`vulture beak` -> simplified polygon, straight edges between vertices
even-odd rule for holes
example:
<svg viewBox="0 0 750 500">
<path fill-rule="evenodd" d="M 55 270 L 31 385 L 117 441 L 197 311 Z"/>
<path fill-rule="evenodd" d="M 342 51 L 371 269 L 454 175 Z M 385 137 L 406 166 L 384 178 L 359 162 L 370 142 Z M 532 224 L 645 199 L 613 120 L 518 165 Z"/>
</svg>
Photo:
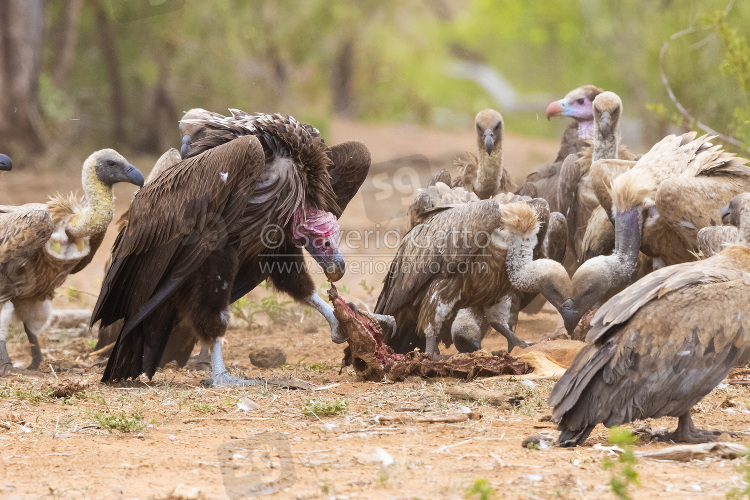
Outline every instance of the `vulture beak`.
<svg viewBox="0 0 750 500">
<path fill-rule="evenodd" d="M 611 131 L 611 117 L 609 112 L 606 111 L 602 113 L 599 126 L 600 131 L 603 136 L 608 136 Z"/>
<path fill-rule="evenodd" d="M 486 152 L 490 155 L 494 148 L 494 140 L 491 129 L 486 129 L 484 132 L 484 143 Z"/>
<path fill-rule="evenodd" d="M 564 321 L 564 325 L 568 334 L 571 335 L 575 329 L 579 322 L 581 317 L 580 313 L 576 310 L 575 305 L 571 299 L 567 299 L 561 306 L 561 310 L 560 311 Z"/>
<path fill-rule="evenodd" d="M 312 244 L 309 244 L 304 247 L 313 257 L 323 270 L 329 282 L 334 282 L 338 281 L 345 275 L 345 263 L 339 249 L 337 248 L 330 250 L 333 246 L 326 248 L 320 248 Z"/>
<path fill-rule="evenodd" d="M 0 171 L 8 171 L 12 170 L 12 162 L 10 157 L 4 154 L 0 154 Z"/>
<path fill-rule="evenodd" d="M 560 116 L 563 115 L 563 110 L 564 110 L 563 106 L 567 106 L 567 102 L 563 99 L 550 103 L 546 110 L 546 114 L 548 121 L 552 117 Z"/>
<path fill-rule="evenodd" d="M 724 206 L 721 212 L 722 220 L 722 224 L 727 225 L 729 224 L 729 218 L 731 214 L 730 207 L 729 203 L 728 205 Z"/>
<path fill-rule="evenodd" d="M 188 134 L 187 134 L 182 137 L 182 143 L 180 151 L 181 157 L 184 159 L 188 154 L 190 150 L 190 144 L 192 139 L 190 135 Z"/>
<path fill-rule="evenodd" d="M 130 183 L 134 184 L 142 188 L 144 184 L 144 178 L 141 172 L 135 167 L 131 163 L 126 163 L 124 167 L 125 174 L 128 178 Z"/>
</svg>

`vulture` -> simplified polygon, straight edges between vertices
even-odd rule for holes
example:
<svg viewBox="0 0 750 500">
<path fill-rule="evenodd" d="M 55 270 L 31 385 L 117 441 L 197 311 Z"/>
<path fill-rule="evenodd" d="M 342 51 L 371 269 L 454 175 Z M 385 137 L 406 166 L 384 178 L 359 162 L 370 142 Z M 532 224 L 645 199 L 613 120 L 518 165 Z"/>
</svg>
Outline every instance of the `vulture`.
<svg viewBox="0 0 750 500">
<path fill-rule="evenodd" d="M 2 154 L 0 154 L 0 171 L 8 171 L 12 170 L 12 163 L 11 159 L 8 155 Z"/>
<path fill-rule="evenodd" d="M 200 124 L 200 119 L 207 111 L 202 108 L 193 108 L 185 113 L 179 123 L 179 129 L 182 135 L 180 154 L 182 158 L 188 157 L 192 143 L 201 139 L 204 135 L 206 129 Z"/>
<path fill-rule="evenodd" d="M 659 142 L 630 169 L 616 177 L 611 183 L 611 204 L 615 230 L 615 251 L 610 255 L 596 257 L 584 263 L 573 276 L 573 296 L 564 304 L 562 313 L 568 332 L 572 331 L 582 316 L 606 298 L 635 280 L 640 252 L 653 259 L 653 268 L 694 261 L 698 250 L 697 233 L 702 228 L 717 224 L 721 219 L 721 208 L 737 194 L 750 190 L 750 170 L 746 161 L 722 150 L 721 146 L 711 144 L 709 135 L 697 138 L 695 131 L 678 136 L 670 135 Z M 616 162 L 618 160 L 603 160 L 598 163 Z"/>
<path fill-rule="evenodd" d="M 583 241 L 592 213 L 600 205 L 593 188 L 591 172 L 592 163 L 602 159 L 618 159 L 633 160 L 634 156 L 620 142 L 619 121 L 622 114 L 622 102 L 618 95 L 609 91 L 598 94 L 592 103 L 593 123 L 593 134 L 591 144 L 583 148 L 576 154 L 569 155 L 562 164 L 559 177 L 558 200 L 560 211 L 567 219 L 569 233 L 568 237 L 569 249 L 579 265 L 583 262 Z M 609 221 L 605 222 L 598 218 L 596 227 L 601 234 L 589 235 L 589 239 L 601 240 L 613 236 L 614 232 Z M 611 249 L 614 243 L 613 237 L 604 249 Z M 589 247 L 589 253 L 595 248 Z"/>
<path fill-rule="evenodd" d="M 467 158 L 458 158 L 453 164 L 458 167 L 458 175 L 453 180 L 452 187 L 463 187 L 468 191 L 476 194 L 479 199 L 487 199 L 497 194 L 513 191 L 513 182 L 509 174 L 503 165 L 503 150 L 502 145 L 504 130 L 503 118 L 500 113 L 492 109 L 486 109 L 479 112 L 475 118 L 475 129 L 477 136 L 478 156 L 467 152 Z"/>
<path fill-rule="evenodd" d="M 727 246 L 737 243 L 750 244 L 750 193 L 741 193 L 733 198 L 729 204 L 722 211 L 722 222 L 730 225 L 704 227 L 698 233 L 698 253 L 700 257 L 705 258 L 710 257 L 720 252 Z M 746 221 L 746 227 L 740 226 L 740 218 Z"/>
<path fill-rule="evenodd" d="M 588 145 L 593 135 L 593 121 L 592 102 L 603 90 L 592 85 L 585 85 L 569 92 L 564 98 L 553 102 L 547 107 L 546 114 L 548 120 L 553 117 L 562 116 L 572 117 L 574 120 L 565 130 L 557 156 L 551 164 L 528 175 L 523 185 L 519 189 L 517 193 L 547 199 L 551 212 L 561 212 L 558 203 L 558 189 L 560 169 L 564 160 L 571 154 L 575 154 Z"/>
<path fill-rule="evenodd" d="M 598 422 L 610 427 L 639 419 L 671 416 L 679 418 L 677 429 L 668 436 L 675 442 L 697 443 L 715 440 L 720 432 L 697 429 L 691 419 L 691 408 L 725 378 L 733 366 L 746 363 L 750 355 L 750 316 L 746 313 L 750 296 L 750 241 L 746 238 L 750 231 L 750 197 L 746 194 L 741 198 L 735 198 L 725 210 L 725 218 L 740 224 L 739 232 L 743 235 L 739 242 L 704 260 L 673 265 L 654 271 L 609 300 L 596 313 L 584 347 L 551 392 L 549 403 L 553 408 L 553 420 L 562 430 L 557 443 L 563 447 L 582 444 Z"/>
<path fill-rule="evenodd" d="M 13 367 L 7 352 L 6 340 L 13 310 L 23 323 L 26 334 L 31 345 L 32 361 L 28 369 L 37 369 L 43 359 L 37 336 L 51 315 L 51 298 L 56 288 L 62 285 L 68 275 L 78 272 L 89 264 L 102 241 L 113 217 L 115 204 L 112 185 L 122 181 L 142 187 L 144 180 L 141 172 L 113 149 L 104 149 L 91 154 L 83 164 L 82 177 L 84 196 L 81 200 L 76 195 L 51 197 L 46 203 L 35 203 L 18 206 L 0 206 L 0 301 L 2 308 L 0 315 L 0 372 L 6 372 Z"/>
<path fill-rule="evenodd" d="M 232 108 L 230 118 L 204 110 L 187 122 L 203 128 L 201 139 L 190 141 L 187 158 L 167 168 L 137 193 L 129 209 L 129 219 L 113 246 L 111 263 L 91 319 L 105 327 L 121 319 L 123 324 L 102 378 L 104 382 L 154 375 L 168 342 L 179 324 L 186 321 L 204 344 L 212 345 L 210 382 L 212 386 L 256 384 L 259 380 L 234 378 L 227 373 L 221 351 L 221 342 L 229 320 L 229 305 L 267 278 L 278 289 L 315 308 L 329 321 L 333 342 L 344 342 L 331 307 L 318 296 L 303 259 L 302 248 L 312 255 L 330 281 L 336 281 L 344 275 L 344 262 L 339 249 L 338 218 L 365 178 L 370 165 L 369 150 L 357 140 L 328 148 L 315 128 L 279 114 L 249 114 Z"/>
<path fill-rule="evenodd" d="M 472 307 L 485 309 L 495 305 L 514 288 L 522 292 L 541 293 L 558 307 L 570 291 L 570 279 L 561 264 L 548 259 L 532 260 L 541 226 L 536 209 L 527 202 L 501 204 L 495 199 L 477 201 L 441 209 L 413 228 L 405 235 L 384 281 L 384 285 L 374 312 L 395 317 L 397 328 L 385 335 L 383 341 L 402 354 L 419 347 L 437 359 L 439 355 L 438 342 L 452 345 L 451 326 L 460 309 Z M 543 200 L 532 200 L 541 214 L 548 217 L 548 204 Z"/>
</svg>

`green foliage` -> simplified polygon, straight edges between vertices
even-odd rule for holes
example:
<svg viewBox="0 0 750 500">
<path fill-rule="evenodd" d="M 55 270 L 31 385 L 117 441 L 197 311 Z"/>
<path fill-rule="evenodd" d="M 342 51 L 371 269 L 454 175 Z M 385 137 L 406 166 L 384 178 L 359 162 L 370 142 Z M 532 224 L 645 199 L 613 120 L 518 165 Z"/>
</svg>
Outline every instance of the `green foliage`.
<svg viewBox="0 0 750 500">
<path fill-rule="evenodd" d="M 288 319 L 291 313 L 287 308 L 288 305 L 293 303 L 293 301 L 283 301 L 279 302 L 277 296 L 270 295 L 265 297 L 261 298 L 260 302 L 250 299 L 246 296 L 242 297 L 231 305 L 231 310 L 232 314 L 246 322 L 251 327 L 256 325 L 255 316 L 260 313 L 265 314 L 271 322 Z"/>
<path fill-rule="evenodd" d="M 7 385 L 0 390 L 0 398 L 13 398 L 33 404 L 38 404 L 42 402 L 49 401 L 51 397 L 51 389 L 40 390 L 33 387 L 14 388 Z"/>
<path fill-rule="evenodd" d="M 478 500 L 490 500 L 496 498 L 496 493 L 493 487 L 489 483 L 487 479 L 479 478 L 474 481 L 471 487 L 467 488 L 465 491 L 464 498 L 469 499 L 478 498 Z"/>
<path fill-rule="evenodd" d="M 320 400 L 306 399 L 302 409 L 303 416 L 328 416 L 337 415 L 342 413 L 348 411 L 348 404 L 345 400 L 336 399 L 332 401 L 324 401 Z"/>
<path fill-rule="evenodd" d="M 142 420 L 142 416 L 138 413 L 130 417 L 123 414 L 118 415 L 114 415 L 100 412 L 96 412 L 88 410 L 86 413 L 91 420 L 97 423 L 103 428 L 107 430 L 111 433 L 113 429 L 124 433 L 128 433 L 142 429 L 145 425 Z"/>
<path fill-rule="evenodd" d="M 742 476 L 743 482 L 745 483 L 744 488 L 734 488 L 727 493 L 726 498 L 736 500 L 745 498 L 750 499 L 750 462 L 750 447 L 748 453 L 743 457 L 744 459 L 742 463 L 736 467 L 738 471 Z"/>
<path fill-rule="evenodd" d="M 617 461 L 620 465 L 619 466 L 607 457 L 603 462 L 603 469 L 611 471 L 610 487 L 613 494 L 622 500 L 632 500 L 628 490 L 631 485 L 636 486 L 640 486 L 636 469 L 637 461 L 633 448 L 638 438 L 628 430 L 618 427 L 614 427 L 610 430 L 609 443 L 618 446 L 624 450 L 619 456 Z"/>
<path fill-rule="evenodd" d="M 369 296 L 372 296 L 375 288 L 375 286 L 369 285 L 365 279 L 362 279 L 359 283 L 359 284 Z"/>
</svg>

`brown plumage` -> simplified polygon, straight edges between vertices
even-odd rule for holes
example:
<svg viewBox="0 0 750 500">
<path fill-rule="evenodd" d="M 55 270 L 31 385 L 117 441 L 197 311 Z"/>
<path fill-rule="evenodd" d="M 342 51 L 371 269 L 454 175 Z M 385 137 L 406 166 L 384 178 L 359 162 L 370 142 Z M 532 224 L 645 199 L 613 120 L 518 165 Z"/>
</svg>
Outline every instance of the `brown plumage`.
<svg viewBox="0 0 750 500">
<path fill-rule="evenodd" d="M 205 111 L 189 122 L 204 127 L 203 138 L 191 142 L 187 159 L 171 166 L 140 191 L 131 204 L 129 221 L 113 246 L 112 261 L 91 321 L 101 320 L 103 327 L 123 319 L 123 327 L 104 373 L 103 381 L 133 378 L 143 373 L 152 377 L 175 327 L 187 320 L 204 343 L 213 344 L 212 375 L 213 385 L 254 383 L 227 376 L 221 354 L 221 339 L 226 329 L 229 304 L 268 278 L 275 287 L 318 309 L 330 323 L 334 340 L 341 341 L 332 309 L 315 294 L 314 284 L 305 270 L 299 241 L 323 268 L 332 282 L 343 276 L 343 262 L 338 247 L 338 226 L 335 219 L 352 198 L 369 168 L 370 155 L 362 143 L 352 142 L 328 149 L 313 128 L 285 115 L 251 115 L 235 109 L 230 118 Z M 334 185 L 330 182 L 334 173 L 340 180 Z"/>
<path fill-rule="evenodd" d="M 750 245 L 750 193 L 741 193 L 734 197 L 722 211 L 722 222 L 730 225 L 704 227 L 698 233 L 698 254 L 700 258 L 710 257 L 720 252 L 725 248 L 734 244 Z"/>
<path fill-rule="evenodd" d="M 456 159 L 454 165 L 458 167 L 458 174 L 454 177 L 452 187 L 462 187 L 469 191 L 473 192 L 481 199 L 487 199 L 499 193 L 515 191 L 515 186 L 508 171 L 503 166 L 503 146 L 504 122 L 500 113 L 492 109 L 486 109 L 479 112 L 475 118 L 475 129 L 477 136 L 477 142 L 478 154 L 466 153 L 466 157 Z"/>
<path fill-rule="evenodd" d="M 658 143 L 631 168 L 612 180 L 611 195 L 615 226 L 616 250 L 611 256 L 600 256 L 589 260 L 578 269 L 573 277 L 574 294 L 569 304 L 566 325 L 573 329 L 578 320 L 614 289 L 632 283 L 636 275 L 638 260 L 638 250 L 651 257 L 655 268 L 695 260 L 697 251 L 697 233 L 701 228 L 714 225 L 721 220 L 721 207 L 739 193 L 750 190 L 750 168 L 746 166 L 747 160 L 739 158 L 710 143 L 710 137 L 704 136 L 696 139 L 696 134 L 692 132 L 678 136 L 670 135 Z"/>
<path fill-rule="evenodd" d="M 603 90 L 592 85 L 585 85 L 571 91 L 563 98 L 550 104 L 547 109 L 547 118 L 549 119 L 554 116 L 567 116 L 574 119 L 564 132 L 556 158 L 551 164 L 528 175 L 518 193 L 534 197 L 541 197 L 548 201 L 551 212 L 561 212 L 558 202 L 558 188 L 560 171 L 563 161 L 571 154 L 576 154 L 589 144 L 593 133 L 593 121 L 592 102 Z M 535 194 L 531 195 L 531 185 Z"/>
<path fill-rule="evenodd" d="M 46 323 L 51 313 L 51 300 L 54 290 L 63 283 L 69 274 L 78 272 L 90 262 L 101 243 L 114 212 L 113 183 L 124 182 L 143 185 L 143 175 L 114 150 L 106 149 L 95 152 L 84 162 L 82 176 L 84 198 L 73 195 L 51 197 L 47 203 L 35 203 L 18 206 L 0 206 L 0 302 L 2 309 L 0 316 L 0 373 L 12 368 L 5 342 L 13 310 L 23 323 L 32 349 L 32 362 L 29 368 L 36 370 L 43 358 L 36 336 Z"/>
<path fill-rule="evenodd" d="M 423 223 L 416 226 L 405 236 L 391 265 L 375 309 L 377 313 L 395 316 L 398 331 L 383 339 L 397 351 L 406 352 L 418 346 L 433 355 L 438 355 L 438 342 L 452 343 L 450 328 L 458 310 L 471 307 L 490 307 L 497 303 L 514 288 L 524 292 L 542 292 L 554 304 L 560 304 L 569 290 L 569 278 L 559 263 L 546 259 L 532 261 L 533 254 L 538 242 L 539 221 L 532 205 L 525 202 L 502 204 L 493 199 L 459 205 L 436 213 Z M 543 204 L 542 209 L 548 211 L 546 201 L 534 200 Z"/>
<path fill-rule="evenodd" d="M 610 427 L 639 419 L 672 416 L 680 418 L 677 430 L 669 436 L 676 442 L 703 442 L 717 439 L 719 432 L 695 429 L 690 416 L 691 408 L 715 387 L 737 363 L 746 362 L 750 351 L 750 317 L 747 313 L 747 304 L 750 299 L 750 248 L 736 244 L 705 260 L 667 267 L 651 273 L 608 301 L 596 314 L 585 346 L 552 391 L 548 402 L 553 408 L 553 420 L 562 430 L 557 443 L 564 446 L 581 445 L 598 422 Z"/>
</svg>

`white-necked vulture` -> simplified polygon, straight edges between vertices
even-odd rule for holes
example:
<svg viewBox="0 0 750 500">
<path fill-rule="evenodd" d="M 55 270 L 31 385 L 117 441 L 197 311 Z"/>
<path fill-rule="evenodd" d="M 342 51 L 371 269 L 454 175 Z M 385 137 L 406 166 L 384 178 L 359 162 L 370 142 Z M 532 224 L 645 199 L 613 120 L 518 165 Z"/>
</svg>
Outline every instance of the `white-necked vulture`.
<svg viewBox="0 0 750 500">
<path fill-rule="evenodd" d="M 697 233 L 702 228 L 717 224 L 721 219 L 721 208 L 737 194 L 750 190 L 750 167 L 746 166 L 747 161 L 724 151 L 719 145 L 713 145 L 707 135 L 697 138 L 693 131 L 680 136 L 670 135 L 658 143 L 631 168 L 614 179 L 611 185 L 612 211 L 615 224 L 615 250 L 612 255 L 596 257 L 584 263 L 573 276 L 573 297 L 562 308 L 569 333 L 583 315 L 605 299 L 608 293 L 633 282 L 639 260 L 639 250 L 653 259 L 653 268 L 696 260 L 697 249 Z"/>
<path fill-rule="evenodd" d="M 576 154 L 589 144 L 593 136 L 593 118 L 592 103 L 596 96 L 602 92 L 600 88 L 590 85 L 585 85 L 571 91 L 563 98 L 553 102 L 547 107 L 546 114 L 548 120 L 553 117 L 563 116 L 570 117 L 574 120 L 565 130 L 556 158 L 551 164 L 532 173 L 527 176 L 524 183 L 517 192 L 528 196 L 544 198 L 549 202 L 551 212 L 560 212 L 558 201 L 558 192 L 559 176 L 563 161 L 571 154 Z"/>
<path fill-rule="evenodd" d="M 704 258 L 710 257 L 720 252 L 726 247 L 737 243 L 750 244 L 750 193 L 741 193 L 733 198 L 730 202 L 722 211 L 722 222 L 729 225 L 703 227 L 698 233 L 698 243 L 699 257 Z M 745 221 L 744 226 L 739 223 Z"/>
<path fill-rule="evenodd" d="M 691 408 L 724 379 L 734 365 L 746 363 L 750 352 L 750 316 L 747 305 L 750 300 L 750 248 L 745 244 L 734 244 L 708 259 L 666 267 L 649 274 L 608 301 L 596 313 L 584 347 L 552 391 L 548 402 L 553 408 L 553 419 L 562 431 L 557 442 L 561 447 L 582 444 L 596 425 L 602 423 L 608 427 L 640 419 L 667 416 L 679 417 L 678 428 L 668 436 L 674 441 L 696 443 L 715 440 L 720 432 L 696 429 L 690 415 Z M 750 225 L 747 217 L 743 217 L 744 224 Z"/>
<path fill-rule="evenodd" d="M 502 204 L 493 199 L 463 204 L 437 212 L 406 234 L 391 265 L 375 309 L 376 313 L 394 316 L 397 329 L 385 335 L 383 340 L 398 352 L 408 352 L 417 347 L 434 356 L 439 356 L 438 345 L 441 341 L 448 346 L 452 344 L 451 327 L 458 310 L 469 307 L 488 308 L 496 304 L 514 288 L 522 292 L 543 293 L 548 300 L 558 306 L 570 291 L 569 277 L 560 263 L 547 259 L 533 260 L 534 250 L 538 243 L 539 222 L 535 209 L 527 202 Z M 548 213 L 548 204 L 542 199 L 532 201 Z"/>
<path fill-rule="evenodd" d="M 478 151 L 477 155 L 467 152 L 465 158 L 457 158 L 453 164 L 458 167 L 458 173 L 453 179 L 452 187 L 462 187 L 468 191 L 475 193 L 479 199 L 487 199 L 499 193 L 512 192 L 515 188 L 509 173 L 504 167 L 503 160 L 503 146 L 504 122 L 500 113 L 492 109 L 486 109 L 479 112 L 475 118 L 475 128 Z"/>
<path fill-rule="evenodd" d="M 112 261 L 91 320 L 106 326 L 122 319 L 124 323 L 104 373 L 103 382 L 137 377 L 143 373 L 152 378 L 174 328 L 183 321 L 189 321 L 203 343 L 212 344 L 212 385 L 254 384 L 258 380 L 233 378 L 226 373 L 221 352 L 221 340 L 229 320 L 229 305 L 267 278 L 279 290 L 317 309 L 329 321 L 333 341 L 344 342 L 331 308 L 315 292 L 315 286 L 305 267 L 302 251 L 303 246 L 322 267 L 328 279 L 335 282 L 344 275 L 344 263 L 340 253 L 337 217 L 355 194 L 368 172 L 371 158 L 365 145 L 355 141 L 327 148 L 317 130 L 288 116 L 247 113 L 233 109 L 231 118 L 205 111 L 189 122 L 204 127 L 203 138 L 191 141 L 187 158 L 172 166 L 137 193 L 130 208 L 130 220 L 113 245 Z"/>
<path fill-rule="evenodd" d="M 82 175 L 83 199 L 73 195 L 52 197 L 45 203 L 35 203 L 18 206 L 0 206 L 0 302 L 2 309 L 0 316 L 0 371 L 5 372 L 13 367 L 7 352 L 6 343 L 9 325 L 14 311 L 22 322 L 31 346 L 32 361 L 28 369 L 37 369 L 43 358 L 37 336 L 48 320 L 52 309 L 50 300 L 56 288 L 62 285 L 69 274 L 77 273 L 90 263 L 101 242 L 113 217 L 115 206 L 112 185 L 122 181 L 142 187 L 144 180 L 141 172 L 113 149 L 105 149 L 93 153 L 83 164 Z"/>
</svg>

